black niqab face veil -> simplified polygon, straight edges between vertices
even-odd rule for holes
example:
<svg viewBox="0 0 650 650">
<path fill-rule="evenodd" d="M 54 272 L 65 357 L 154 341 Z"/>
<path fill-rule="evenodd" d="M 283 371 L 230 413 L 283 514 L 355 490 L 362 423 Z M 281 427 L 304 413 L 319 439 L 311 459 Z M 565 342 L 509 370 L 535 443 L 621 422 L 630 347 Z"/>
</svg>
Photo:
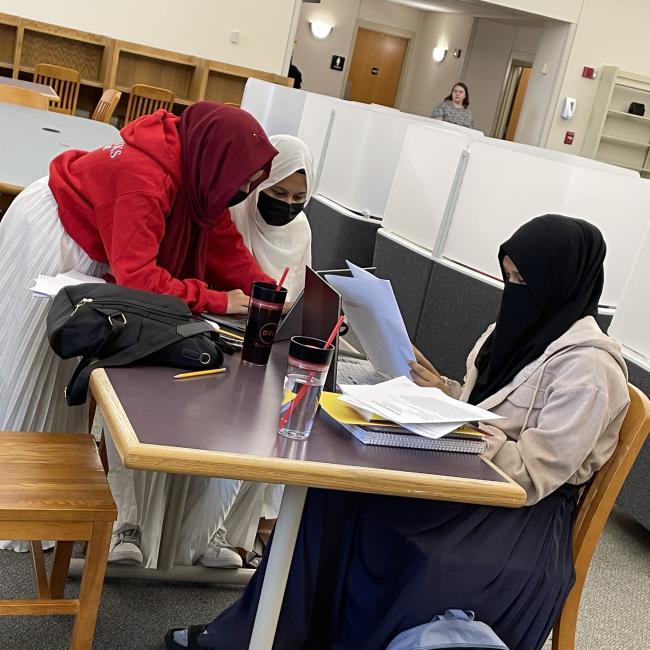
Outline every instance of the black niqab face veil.
<svg viewBox="0 0 650 650">
<path fill-rule="evenodd" d="M 533 219 L 521 227 L 499 248 L 500 265 L 508 254 L 526 283 L 521 285 L 506 282 L 495 328 L 480 350 L 475 362 L 478 373 L 478 380 L 468 399 L 471 404 L 478 404 L 510 382 L 521 369 L 542 355 L 548 346 L 563 334 L 578 320 L 587 315 L 596 316 L 604 279 L 603 264 L 606 248 L 602 235 L 596 227 L 583 220 L 556 215 L 546 215 Z"/>
</svg>

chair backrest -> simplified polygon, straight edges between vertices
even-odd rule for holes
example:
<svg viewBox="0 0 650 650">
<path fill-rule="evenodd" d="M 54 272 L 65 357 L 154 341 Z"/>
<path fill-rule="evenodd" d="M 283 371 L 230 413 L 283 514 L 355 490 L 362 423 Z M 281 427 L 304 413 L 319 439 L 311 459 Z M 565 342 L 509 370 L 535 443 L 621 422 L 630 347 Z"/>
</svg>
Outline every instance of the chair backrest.
<svg viewBox="0 0 650 650">
<path fill-rule="evenodd" d="M 224 105 L 234 107 L 241 108 L 241 106 L 239 103 L 231 102 L 224 102 Z"/>
<path fill-rule="evenodd" d="M 161 108 L 171 110 L 174 99 L 174 93 L 168 89 L 160 88 L 143 84 L 134 84 L 131 88 L 125 118 L 125 125 L 137 118 L 152 113 Z"/>
<path fill-rule="evenodd" d="M 109 88 L 104 91 L 92 115 L 91 119 L 97 121 L 108 123 L 109 122 L 118 103 L 122 93 L 115 89 Z"/>
<path fill-rule="evenodd" d="M 650 400 L 637 388 L 628 384 L 630 399 L 629 408 L 621 427 L 617 447 L 610 459 L 595 475 L 582 495 L 579 503 L 574 532 L 574 561 L 576 580 L 553 631 L 553 650 L 573 650 L 575 642 L 575 631 L 581 594 L 595 549 L 617 497 L 628 474 L 646 440 L 650 427 Z"/>
<path fill-rule="evenodd" d="M 40 63 L 36 65 L 34 73 L 34 82 L 51 86 L 59 97 L 59 102 L 51 101 L 50 110 L 71 115 L 75 114 L 80 84 L 80 73 L 76 70 L 55 65 Z"/>
<path fill-rule="evenodd" d="M 37 109 L 48 110 L 49 102 L 47 97 L 35 91 L 24 88 L 0 84 L 0 102 L 16 104 Z"/>
</svg>

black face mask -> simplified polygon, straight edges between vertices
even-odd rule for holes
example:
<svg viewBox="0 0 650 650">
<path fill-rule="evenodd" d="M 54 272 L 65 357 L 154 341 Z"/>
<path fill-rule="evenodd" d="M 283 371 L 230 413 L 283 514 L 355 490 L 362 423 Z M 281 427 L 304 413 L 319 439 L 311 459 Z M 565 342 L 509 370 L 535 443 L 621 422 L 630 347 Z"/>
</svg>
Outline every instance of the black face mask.
<svg viewBox="0 0 650 650">
<path fill-rule="evenodd" d="M 259 212 L 266 223 L 272 226 L 284 226 L 291 222 L 304 209 L 304 202 L 290 204 L 282 200 L 273 197 L 263 192 L 260 192 L 257 205 Z"/>
<path fill-rule="evenodd" d="M 248 193 L 241 190 L 238 190 L 234 196 L 230 200 L 227 205 L 227 207 L 232 207 L 244 201 L 248 197 Z"/>
</svg>

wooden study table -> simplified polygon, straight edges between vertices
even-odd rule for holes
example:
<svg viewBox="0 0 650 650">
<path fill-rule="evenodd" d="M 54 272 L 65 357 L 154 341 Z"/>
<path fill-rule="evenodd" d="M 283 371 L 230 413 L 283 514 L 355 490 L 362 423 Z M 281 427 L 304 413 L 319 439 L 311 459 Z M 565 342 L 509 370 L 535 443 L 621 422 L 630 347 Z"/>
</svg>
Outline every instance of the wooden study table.
<svg viewBox="0 0 650 650">
<path fill-rule="evenodd" d="M 15 195 L 35 180 L 48 175 L 50 161 L 59 154 L 69 149 L 77 149 L 90 150 L 121 141 L 119 131 L 111 125 L 84 118 L 0 102 L 0 193 Z"/>
<path fill-rule="evenodd" d="M 52 101 L 58 102 L 60 99 L 59 95 L 55 92 L 51 86 L 20 79 L 15 79 L 10 77 L 0 76 L 0 84 L 22 88 L 36 92 L 46 97 Z"/>
<path fill-rule="evenodd" d="M 239 355 L 226 358 L 227 373 L 201 378 L 174 380 L 175 369 L 163 367 L 134 367 L 96 370 L 91 377 L 91 390 L 104 416 L 108 430 L 126 467 L 136 469 L 286 484 L 260 600 L 250 648 L 262 650 L 271 648 L 308 486 L 315 487 L 510 507 L 523 506 L 526 492 L 487 461 L 476 455 L 441 453 L 410 449 L 365 446 L 347 433 L 318 419 L 308 441 L 293 441 L 276 434 L 288 344 L 276 344 L 267 369 L 239 364 Z M 159 552 L 173 555 L 177 537 L 164 535 Z"/>
</svg>

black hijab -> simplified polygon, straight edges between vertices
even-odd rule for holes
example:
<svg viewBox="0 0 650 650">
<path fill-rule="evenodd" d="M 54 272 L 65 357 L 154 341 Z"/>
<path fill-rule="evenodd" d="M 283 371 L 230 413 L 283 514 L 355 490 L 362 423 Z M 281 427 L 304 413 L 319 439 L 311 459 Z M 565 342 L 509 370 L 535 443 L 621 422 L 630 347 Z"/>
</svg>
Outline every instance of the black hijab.
<svg viewBox="0 0 650 650">
<path fill-rule="evenodd" d="M 505 285 L 496 326 L 479 351 L 475 363 L 478 373 L 477 382 L 468 399 L 469 403 L 478 404 L 509 383 L 522 368 L 542 355 L 548 346 L 563 334 L 578 320 L 587 315 L 596 316 L 604 279 L 603 263 L 607 247 L 601 233 L 594 225 L 582 220 L 556 215 L 546 215 L 532 219 L 521 227 L 499 248 L 500 265 L 508 254 L 526 283 L 522 286 L 508 282 L 504 275 Z"/>
</svg>

